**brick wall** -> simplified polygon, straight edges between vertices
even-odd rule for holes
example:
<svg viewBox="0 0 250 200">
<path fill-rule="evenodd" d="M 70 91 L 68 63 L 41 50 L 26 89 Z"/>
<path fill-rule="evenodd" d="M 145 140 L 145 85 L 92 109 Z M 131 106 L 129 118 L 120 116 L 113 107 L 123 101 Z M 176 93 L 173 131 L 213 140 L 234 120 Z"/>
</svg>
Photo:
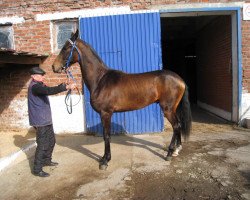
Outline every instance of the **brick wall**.
<svg viewBox="0 0 250 200">
<path fill-rule="evenodd" d="M 31 51 L 35 53 L 40 53 L 47 54 L 51 55 L 50 34 L 50 30 L 49 21 L 39 22 L 35 21 L 35 14 L 58 12 L 69 11 L 81 9 L 87 9 L 96 7 L 119 6 L 130 6 L 131 9 L 146 9 L 154 5 L 180 4 L 187 3 L 205 3 L 232 2 L 229 0 L 225 0 L 221 1 L 217 0 L 182 0 L 184 1 L 176 0 L 142 0 L 138 1 L 132 0 L 102 0 L 84 1 L 86 0 L 71 1 L 67 0 L 57 1 L 39 0 L 41 1 L 31 0 L 24 1 L 8 0 L 0 0 L 1 10 L 0 17 L 22 16 L 25 20 L 25 23 L 14 25 L 15 41 L 15 46 L 16 50 Z M 250 91 L 250 43 L 250 21 L 242 21 L 242 44 L 243 66 L 243 86 L 246 91 Z M 43 66 L 49 66 L 53 61 L 53 54 L 51 58 L 50 56 L 45 62 Z"/>
<path fill-rule="evenodd" d="M 38 1 L 34 0 L 19 1 L 13 0 L 0 0 L 0 4 L 1 8 L 0 17 L 10 17 L 15 16 L 24 17 L 25 23 L 13 24 L 14 34 L 15 49 L 25 51 L 42 54 L 48 54 L 49 56 L 41 66 L 43 68 L 47 71 L 47 84 L 50 86 L 61 83 L 65 79 L 65 75 L 54 74 L 51 69 L 51 65 L 56 56 L 51 53 L 50 34 L 50 21 L 43 21 L 39 22 L 34 19 L 36 14 L 70 11 L 81 9 L 88 9 L 96 7 L 129 6 L 132 10 L 145 9 L 155 5 L 177 4 L 192 3 L 205 3 L 232 2 L 229 0 L 222 0 L 224 1 L 214 0 L 144 0 L 137 1 L 133 0 L 94 0 L 90 1 L 80 0 L 68 0 L 54 1 L 42 0 Z M 27 72 L 31 66 L 24 66 L 20 67 L 15 66 L 8 69 L 0 69 L 1 74 L 0 77 L 0 92 L 1 96 L 0 101 L 1 120 L 0 125 L 13 126 L 14 128 L 16 123 L 14 116 L 20 118 L 18 123 L 23 123 L 19 111 L 16 111 L 12 104 L 20 100 L 20 105 L 23 106 L 27 104 L 21 102 L 25 102 L 26 99 L 27 87 L 29 80 L 29 76 Z M 242 21 L 242 45 L 243 67 L 243 88 L 245 92 L 250 92 L 250 21 Z M 79 85 L 81 85 L 81 77 L 79 69 L 80 68 L 74 67 L 73 73 L 77 77 Z M 27 110 L 25 106 L 25 113 L 21 115 L 27 115 Z M 10 116 L 13 120 L 8 120 Z M 229 109 L 227 105 L 225 109 Z"/>
<path fill-rule="evenodd" d="M 0 119 L 0 124 L 1 130 L 12 129 L 23 127 L 23 128 L 28 127 L 27 116 L 27 85 L 29 78 L 29 72 L 28 74 L 29 67 L 27 66 L 18 65 L 18 66 L 14 65 L 14 66 L 5 67 L 0 69 L 0 114 L 1 112 Z"/>
<path fill-rule="evenodd" d="M 48 21 L 37 22 L 31 21 L 33 22 L 27 22 L 19 24 L 14 25 L 13 27 L 14 31 L 15 43 L 15 49 L 24 51 L 33 52 L 41 54 L 45 54 L 49 55 L 51 53 L 50 38 L 50 22 Z"/>
<path fill-rule="evenodd" d="M 215 19 L 203 29 L 198 37 L 197 55 L 198 59 L 197 66 L 197 77 L 199 85 L 198 86 L 198 100 L 209 105 L 231 112 L 232 108 L 232 76 L 231 53 L 231 16 L 220 16 Z"/>
<path fill-rule="evenodd" d="M 250 21 L 242 21 L 242 61 L 243 75 L 242 79 L 243 91 L 246 93 L 250 93 Z"/>
</svg>

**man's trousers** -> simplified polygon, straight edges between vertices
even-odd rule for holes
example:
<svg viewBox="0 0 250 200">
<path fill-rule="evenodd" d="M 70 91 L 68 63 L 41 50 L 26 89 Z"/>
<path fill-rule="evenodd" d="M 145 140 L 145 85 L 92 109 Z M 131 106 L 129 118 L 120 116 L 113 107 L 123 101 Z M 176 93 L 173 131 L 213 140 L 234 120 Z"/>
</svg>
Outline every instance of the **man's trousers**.
<svg viewBox="0 0 250 200">
<path fill-rule="evenodd" d="M 52 154 L 55 144 L 55 136 L 53 128 L 53 126 L 52 124 L 50 125 L 38 127 L 34 127 L 36 128 L 36 138 L 37 146 L 35 154 L 34 165 L 34 172 L 39 172 L 41 171 L 44 164 L 49 163 L 50 163 L 52 158 Z"/>
</svg>

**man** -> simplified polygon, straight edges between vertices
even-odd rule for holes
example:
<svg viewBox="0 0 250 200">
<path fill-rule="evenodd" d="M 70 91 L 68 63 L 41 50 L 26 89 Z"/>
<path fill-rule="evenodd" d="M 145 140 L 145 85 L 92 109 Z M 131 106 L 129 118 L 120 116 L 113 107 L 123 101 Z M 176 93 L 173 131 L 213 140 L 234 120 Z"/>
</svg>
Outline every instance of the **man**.
<svg viewBox="0 0 250 200">
<path fill-rule="evenodd" d="M 36 129 L 36 138 L 37 146 L 35 154 L 33 173 L 34 175 L 42 177 L 47 177 L 50 175 L 42 170 L 43 166 L 55 166 L 59 164 L 52 161 L 52 154 L 55 144 L 55 136 L 52 121 L 51 110 L 48 95 L 53 95 L 65 91 L 69 89 L 74 89 L 76 84 L 71 84 L 67 85 L 63 83 L 57 86 L 53 87 L 49 87 L 44 84 L 45 75 L 45 71 L 38 67 L 33 67 L 30 71 L 31 77 L 32 79 L 28 88 L 28 105 L 29 121 L 30 125 Z"/>
</svg>

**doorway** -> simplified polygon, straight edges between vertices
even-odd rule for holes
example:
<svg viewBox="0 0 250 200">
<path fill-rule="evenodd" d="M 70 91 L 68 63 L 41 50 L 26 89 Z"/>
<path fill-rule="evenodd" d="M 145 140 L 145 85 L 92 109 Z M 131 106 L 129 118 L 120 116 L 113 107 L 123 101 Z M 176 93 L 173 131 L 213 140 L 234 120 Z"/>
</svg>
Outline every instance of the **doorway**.
<svg viewBox="0 0 250 200">
<path fill-rule="evenodd" d="M 199 12 L 187 13 L 161 13 L 161 28 L 162 50 L 162 60 L 164 69 L 168 69 L 175 72 L 183 78 L 189 89 L 190 102 L 194 105 L 205 109 L 227 120 L 232 121 L 237 120 L 238 110 L 238 77 L 236 72 L 238 71 L 237 58 L 237 47 L 234 43 L 237 39 L 236 13 L 232 12 Z"/>
</svg>

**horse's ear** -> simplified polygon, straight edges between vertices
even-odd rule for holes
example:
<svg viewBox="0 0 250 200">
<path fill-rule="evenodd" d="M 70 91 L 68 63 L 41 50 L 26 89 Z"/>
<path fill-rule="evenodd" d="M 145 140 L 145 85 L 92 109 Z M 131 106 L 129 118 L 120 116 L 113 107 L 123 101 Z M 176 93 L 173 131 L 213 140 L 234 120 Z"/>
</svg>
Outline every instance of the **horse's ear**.
<svg viewBox="0 0 250 200">
<path fill-rule="evenodd" d="M 72 42 L 76 41 L 77 37 L 78 39 L 79 34 L 79 30 L 77 29 L 75 33 L 72 33 L 71 37 L 71 41 L 74 41 Z"/>
</svg>

